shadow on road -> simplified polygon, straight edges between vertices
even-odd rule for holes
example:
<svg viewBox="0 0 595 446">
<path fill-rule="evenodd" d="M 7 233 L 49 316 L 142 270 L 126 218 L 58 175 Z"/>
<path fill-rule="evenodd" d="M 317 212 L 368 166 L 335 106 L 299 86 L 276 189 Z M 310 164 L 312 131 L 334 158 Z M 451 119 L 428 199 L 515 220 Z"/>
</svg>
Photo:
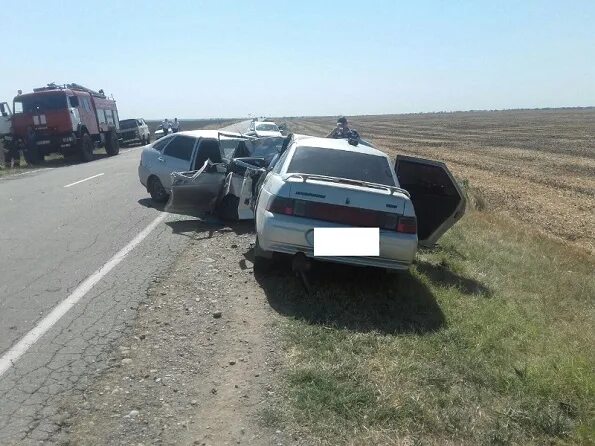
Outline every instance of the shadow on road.
<svg viewBox="0 0 595 446">
<path fill-rule="evenodd" d="M 254 230 L 254 223 L 251 221 L 226 223 L 214 217 L 209 217 L 204 219 L 191 219 L 165 222 L 165 224 L 172 228 L 173 234 L 182 235 L 198 240 L 208 239 L 213 237 L 215 233 L 228 232 L 232 232 L 238 235 L 248 234 Z"/>
<path fill-rule="evenodd" d="M 263 289 L 272 308 L 283 315 L 297 318 L 312 324 L 327 325 L 359 332 L 378 331 L 385 334 L 433 332 L 440 329 L 446 325 L 445 317 L 430 289 L 409 273 L 393 275 L 379 269 L 356 267 L 329 263 L 315 262 L 310 277 L 312 293 L 306 294 L 301 283 L 291 271 L 289 259 L 283 258 L 267 264 L 265 268 L 257 267 L 254 272 L 255 278 Z M 253 260 L 253 255 L 251 250 L 244 255 L 249 260 Z"/>
<path fill-rule="evenodd" d="M 142 199 L 138 200 L 138 203 L 143 206 L 148 208 L 152 208 L 156 209 L 160 211 L 164 211 L 165 205 L 165 203 L 158 203 L 147 197 Z"/>
</svg>

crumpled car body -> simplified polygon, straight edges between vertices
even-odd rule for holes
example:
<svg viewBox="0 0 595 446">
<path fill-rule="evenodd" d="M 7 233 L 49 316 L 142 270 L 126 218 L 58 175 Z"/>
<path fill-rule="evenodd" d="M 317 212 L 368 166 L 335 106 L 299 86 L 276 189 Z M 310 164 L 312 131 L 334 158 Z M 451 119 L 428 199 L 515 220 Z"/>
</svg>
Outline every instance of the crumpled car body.
<svg viewBox="0 0 595 446">
<path fill-rule="evenodd" d="M 243 143 L 238 145 L 230 159 L 225 159 L 220 163 L 214 163 L 208 159 L 199 171 L 183 172 L 175 172 L 171 174 L 171 192 L 169 200 L 165 208 L 167 212 L 198 217 L 203 217 L 209 214 L 214 214 L 225 220 L 250 220 L 254 218 L 253 200 L 256 190 L 257 182 L 261 175 L 265 174 L 269 165 L 283 149 L 287 137 L 273 137 L 269 138 L 246 138 Z"/>
<path fill-rule="evenodd" d="M 200 170 L 192 172 L 177 172 L 172 175 L 171 195 L 165 210 L 174 213 L 201 217 L 207 214 L 215 214 L 226 220 L 254 220 L 259 193 L 265 181 L 279 175 L 275 165 L 289 146 L 297 145 L 302 138 L 311 138 L 306 135 L 289 135 L 282 138 L 269 138 L 275 141 L 253 140 L 247 142 L 247 147 L 239 146 L 235 151 L 231 161 L 215 164 L 208 160 Z M 466 203 L 465 195 L 449 170 L 443 162 L 414 157 L 398 155 L 393 168 L 400 188 L 407 191 L 414 209 L 417 222 L 417 239 L 420 246 L 430 247 L 464 215 Z M 375 149 L 372 144 L 365 142 L 365 146 Z M 304 193 L 300 200 L 304 201 L 308 195 Z M 303 188 L 309 184 L 304 180 Z M 349 199 L 344 203 L 349 207 Z"/>
</svg>

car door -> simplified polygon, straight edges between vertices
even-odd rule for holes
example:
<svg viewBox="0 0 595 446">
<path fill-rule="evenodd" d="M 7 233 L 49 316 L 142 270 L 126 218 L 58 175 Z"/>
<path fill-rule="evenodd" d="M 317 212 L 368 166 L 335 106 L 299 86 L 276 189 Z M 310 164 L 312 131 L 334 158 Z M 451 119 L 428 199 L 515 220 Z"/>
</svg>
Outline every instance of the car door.
<svg viewBox="0 0 595 446">
<path fill-rule="evenodd" d="M 214 210 L 224 184 L 226 175 L 226 166 L 222 163 L 215 164 L 211 161 L 207 160 L 200 170 L 185 172 L 176 172 L 172 174 L 172 183 L 170 197 L 165 209 L 169 213 L 199 217 Z"/>
<path fill-rule="evenodd" d="M 407 156 L 398 155 L 395 164 L 395 171 L 401 187 L 410 193 L 417 218 L 419 244 L 426 247 L 433 246 L 440 237 L 449 229 L 465 214 L 466 198 L 453 176 L 444 163 L 437 161 Z"/>
<path fill-rule="evenodd" d="M 171 174 L 174 172 L 185 172 L 191 170 L 191 161 L 193 158 L 194 149 L 197 142 L 197 138 L 184 135 L 175 135 L 169 143 L 165 147 L 161 155 L 157 159 L 160 164 L 159 168 L 159 177 L 164 187 L 169 190 L 172 184 Z"/>
</svg>

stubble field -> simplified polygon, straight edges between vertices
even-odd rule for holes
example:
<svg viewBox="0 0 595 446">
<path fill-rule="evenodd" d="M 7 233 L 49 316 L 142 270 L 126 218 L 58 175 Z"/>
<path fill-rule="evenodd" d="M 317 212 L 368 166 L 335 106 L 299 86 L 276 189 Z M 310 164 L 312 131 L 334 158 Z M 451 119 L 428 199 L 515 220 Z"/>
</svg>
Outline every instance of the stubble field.
<svg viewBox="0 0 595 446">
<path fill-rule="evenodd" d="M 595 108 L 578 109 L 534 110 L 368 116 L 350 117 L 350 125 L 366 139 L 370 140 L 392 156 L 400 154 L 443 160 L 460 180 L 466 180 L 489 209 L 526 223 L 541 231 L 564 240 L 593 254 L 595 242 Z M 287 123 L 291 131 L 316 135 L 325 135 L 335 126 L 335 117 L 278 119 Z"/>
</svg>

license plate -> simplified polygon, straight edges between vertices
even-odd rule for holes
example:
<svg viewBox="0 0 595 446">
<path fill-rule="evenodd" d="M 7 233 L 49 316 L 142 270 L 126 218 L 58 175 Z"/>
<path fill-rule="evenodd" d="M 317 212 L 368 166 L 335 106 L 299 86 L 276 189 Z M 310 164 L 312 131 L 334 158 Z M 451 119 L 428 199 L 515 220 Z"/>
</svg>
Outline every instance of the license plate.
<svg viewBox="0 0 595 446">
<path fill-rule="evenodd" d="M 48 140 L 44 140 L 40 141 L 37 141 L 37 144 L 40 145 L 45 145 L 50 144 L 50 141 Z"/>
<path fill-rule="evenodd" d="M 314 256 L 379 256 L 379 228 L 314 228 Z"/>
</svg>

